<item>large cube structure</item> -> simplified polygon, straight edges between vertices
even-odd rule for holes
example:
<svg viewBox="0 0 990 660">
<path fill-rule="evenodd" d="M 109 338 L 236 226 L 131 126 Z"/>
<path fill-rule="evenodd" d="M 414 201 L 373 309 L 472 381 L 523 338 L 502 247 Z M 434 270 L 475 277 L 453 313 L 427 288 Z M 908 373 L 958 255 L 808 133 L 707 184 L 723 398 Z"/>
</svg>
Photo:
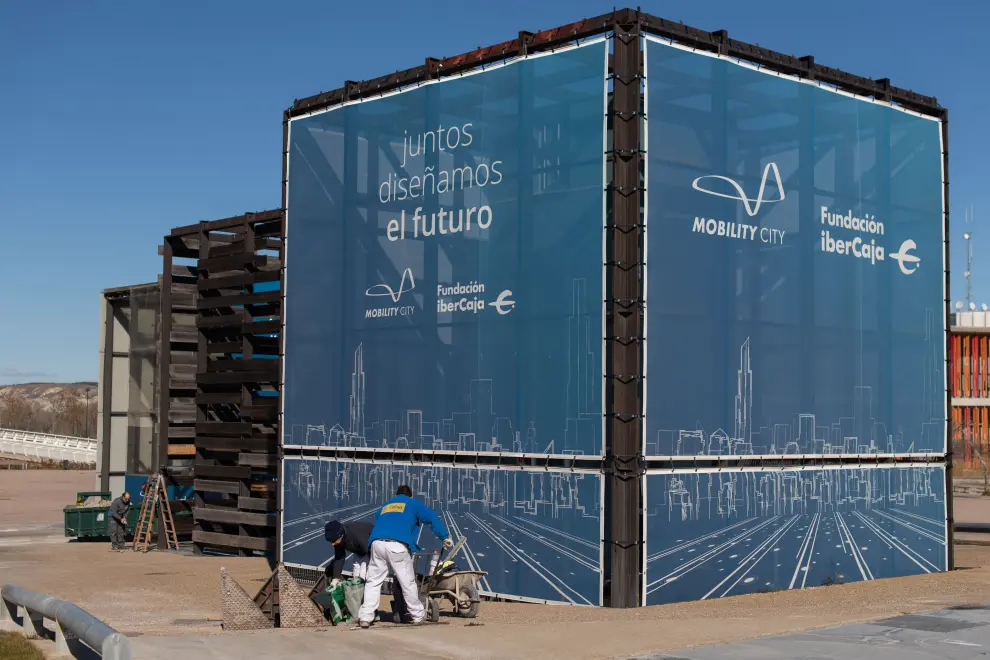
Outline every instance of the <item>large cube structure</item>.
<svg viewBox="0 0 990 660">
<path fill-rule="evenodd" d="M 321 530 L 328 519 L 369 520 L 400 483 L 439 512 L 454 535 L 468 539 L 460 564 L 487 571 L 482 593 L 507 599 L 628 607 L 951 569 L 946 368 L 946 113 L 934 99 L 838 71 L 626 9 L 482 50 L 295 102 L 285 117 L 285 232 L 280 559 L 297 570 L 320 569 L 331 556 Z"/>
</svg>

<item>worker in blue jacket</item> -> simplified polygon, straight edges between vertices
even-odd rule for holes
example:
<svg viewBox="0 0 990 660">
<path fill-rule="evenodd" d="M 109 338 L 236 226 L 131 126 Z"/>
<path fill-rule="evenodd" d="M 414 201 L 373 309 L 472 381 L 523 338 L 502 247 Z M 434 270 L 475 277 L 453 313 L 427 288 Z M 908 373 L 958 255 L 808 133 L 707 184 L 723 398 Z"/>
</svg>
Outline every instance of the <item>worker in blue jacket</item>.
<svg viewBox="0 0 990 660">
<path fill-rule="evenodd" d="M 412 491 L 406 484 L 397 489 L 395 496 L 383 505 L 376 514 L 376 522 L 369 537 L 370 555 L 363 602 L 359 615 L 359 626 L 365 629 L 370 627 L 380 603 L 381 587 L 390 570 L 402 591 L 408 612 L 415 626 L 424 622 L 426 611 L 420 600 L 414 570 L 412 553 L 420 551 L 416 543 L 422 526 L 429 525 L 435 535 L 443 540 L 444 548 L 449 549 L 453 544 L 446 526 L 432 509 L 412 497 Z"/>
</svg>

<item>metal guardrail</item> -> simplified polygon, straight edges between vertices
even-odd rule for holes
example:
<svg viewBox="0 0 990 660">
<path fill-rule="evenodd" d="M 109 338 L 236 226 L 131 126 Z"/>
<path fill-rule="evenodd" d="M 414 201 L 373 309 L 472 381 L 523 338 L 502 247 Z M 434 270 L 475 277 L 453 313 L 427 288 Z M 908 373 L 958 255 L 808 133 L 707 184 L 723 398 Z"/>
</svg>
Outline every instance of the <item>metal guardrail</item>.
<svg viewBox="0 0 990 660">
<path fill-rule="evenodd" d="M 0 620 L 11 620 L 27 632 L 46 639 L 50 635 L 44 625 L 46 619 L 54 622 L 56 654 L 73 654 L 72 643 L 76 639 L 105 660 L 132 660 L 131 649 L 128 638 L 73 604 L 14 585 L 6 584 L 0 590 Z"/>
<path fill-rule="evenodd" d="M 97 441 L 92 439 L 30 432 L 8 429 L 0 429 L 0 453 L 10 454 L 36 460 L 66 460 L 78 463 L 91 463 L 95 465 L 97 456 Z"/>
</svg>

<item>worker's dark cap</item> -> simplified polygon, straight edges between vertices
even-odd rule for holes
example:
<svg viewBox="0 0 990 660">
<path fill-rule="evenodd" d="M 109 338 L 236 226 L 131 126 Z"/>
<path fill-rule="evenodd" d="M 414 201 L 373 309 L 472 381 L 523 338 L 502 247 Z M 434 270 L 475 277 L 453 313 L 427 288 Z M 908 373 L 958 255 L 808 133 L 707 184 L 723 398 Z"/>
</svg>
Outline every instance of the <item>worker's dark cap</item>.
<svg viewBox="0 0 990 660">
<path fill-rule="evenodd" d="M 334 520 L 327 523 L 325 527 L 325 537 L 328 542 L 334 542 L 342 538 L 344 534 L 344 527 L 342 523 L 336 520 Z"/>
</svg>

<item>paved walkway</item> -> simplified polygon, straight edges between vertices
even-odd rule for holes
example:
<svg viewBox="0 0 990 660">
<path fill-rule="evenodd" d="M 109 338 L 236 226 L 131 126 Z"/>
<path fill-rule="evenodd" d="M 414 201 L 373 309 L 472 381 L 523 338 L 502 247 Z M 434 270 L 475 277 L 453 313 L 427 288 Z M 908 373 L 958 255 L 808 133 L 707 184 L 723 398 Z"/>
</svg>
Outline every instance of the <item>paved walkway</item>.
<svg viewBox="0 0 990 660">
<path fill-rule="evenodd" d="M 245 633 L 227 633 L 213 636 L 191 637 L 154 636 L 131 638 L 134 660 L 173 660 L 177 657 L 194 658 L 198 660 L 241 660 L 248 657 L 309 658 L 346 658 L 350 660 L 373 660 L 392 656 L 416 660 L 434 660 L 458 658 L 488 658 L 487 653 L 469 649 L 460 649 L 435 637 L 437 627 L 381 626 L 369 631 L 362 631 L 346 624 L 330 630 L 276 630 Z M 520 657 L 531 657 L 520 648 Z"/>
<path fill-rule="evenodd" d="M 967 607 L 920 614 L 910 614 L 864 624 L 855 624 L 809 632 L 699 648 L 683 651 L 635 657 L 638 660 L 789 660 L 797 658 L 820 660 L 842 660 L 854 658 L 868 658 L 872 660 L 966 660 L 985 657 L 990 653 L 990 607 L 971 608 Z"/>
<path fill-rule="evenodd" d="M 371 660 L 392 655 L 400 648 L 402 657 L 417 660 L 504 658 L 532 658 L 536 650 L 541 658 L 548 643 L 554 647 L 554 656 L 581 658 L 604 656 L 582 653 L 580 639 L 543 634 L 542 644 L 535 641 L 531 633 L 538 633 L 540 626 L 521 626 L 513 644 L 506 645 L 503 637 L 496 655 L 485 642 L 485 628 L 444 627 L 442 634 L 437 628 L 381 627 L 371 631 L 352 630 L 349 626 L 326 631 L 284 630 L 199 637 L 140 637 L 132 640 L 135 659 L 172 660 L 177 657 L 217 660 L 265 656 L 306 658 L 345 657 L 349 660 Z M 872 660 L 965 660 L 986 656 L 990 650 L 990 606 L 957 608 L 921 614 L 904 615 L 871 623 L 847 625 L 815 631 L 651 655 L 627 656 L 630 660 L 789 660 L 795 658 L 822 660 L 843 660 L 868 657 Z"/>
</svg>

